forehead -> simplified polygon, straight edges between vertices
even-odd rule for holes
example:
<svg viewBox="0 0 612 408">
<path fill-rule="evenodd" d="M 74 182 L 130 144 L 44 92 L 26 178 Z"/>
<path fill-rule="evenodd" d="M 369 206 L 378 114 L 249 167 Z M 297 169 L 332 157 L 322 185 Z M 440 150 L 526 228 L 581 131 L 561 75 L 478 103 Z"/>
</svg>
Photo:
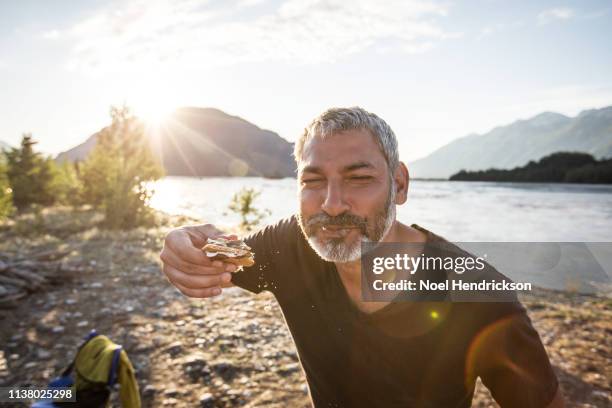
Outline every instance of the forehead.
<svg viewBox="0 0 612 408">
<path fill-rule="evenodd" d="M 303 148 L 302 159 L 298 166 L 300 170 L 307 166 L 314 166 L 326 170 L 338 169 L 357 162 L 367 162 L 371 164 L 376 168 L 384 168 L 386 165 L 386 160 L 375 138 L 368 130 L 362 129 L 353 129 L 345 131 L 338 132 L 324 138 L 314 137 L 307 140 Z"/>
</svg>

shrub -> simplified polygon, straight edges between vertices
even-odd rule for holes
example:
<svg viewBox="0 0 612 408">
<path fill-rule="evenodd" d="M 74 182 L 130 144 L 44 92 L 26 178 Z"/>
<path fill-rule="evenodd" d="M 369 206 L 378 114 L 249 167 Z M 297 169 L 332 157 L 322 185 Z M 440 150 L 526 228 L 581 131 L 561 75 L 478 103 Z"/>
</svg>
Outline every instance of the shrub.
<svg viewBox="0 0 612 408">
<path fill-rule="evenodd" d="M 231 211 L 240 215 L 241 219 L 240 227 L 244 230 L 251 231 L 263 218 L 271 213 L 269 209 L 260 210 L 254 207 L 254 201 L 261 193 L 252 188 L 242 188 L 240 191 L 233 195 L 229 208 Z"/>
<path fill-rule="evenodd" d="M 118 108 L 112 107 L 111 112 L 112 123 L 98 134 L 96 146 L 79 168 L 79 177 L 82 187 L 82 198 L 84 202 L 102 210 L 104 214 L 104 226 L 111 229 L 127 229 L 152 223 L 153 217 L 148 204 L 151 193 L 146 184 L 163 176 L 162 168 L 154 158 L 145 134 L 144 125 L 125 107 Z"/>
<path fill-rule="evenodd" d="M 81 195 L 81 187 L 77 176 L 76 167 L 77 165 L 69 162 L 65 162 L 60 164 L 54 164 L 52 167 L 52 171 L 53 177 L 51 183 L 51 189 L 55 198 L 55 202 L 59 204 L 70 205 L 75 207 L 82 204 Z"/>
</svg>

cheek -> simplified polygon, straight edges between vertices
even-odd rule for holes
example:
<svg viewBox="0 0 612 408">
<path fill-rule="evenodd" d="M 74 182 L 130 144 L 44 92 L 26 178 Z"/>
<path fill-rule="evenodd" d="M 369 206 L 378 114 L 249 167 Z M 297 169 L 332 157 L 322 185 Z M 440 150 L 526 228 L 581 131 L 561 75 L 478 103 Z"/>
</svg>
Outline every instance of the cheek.
<svg viewBox="0 0 612 408">
<path fill-rule="evenodd" d="M 360 214 L 371 214 L 378 211 L 380 207 L 385 205 L 388 195 L 388 187 L 381 183 L 365 187 L 366 188 L 347 189 L 346 199 L 355 213 Z"/>
<path fill-rule="evenodd" d="M 298 190 L 298 203 L 301 214 L 313 214 L 319 212 L 323 201 L 322 200 L 320 192 L 309 190 Z"/>
</svg>

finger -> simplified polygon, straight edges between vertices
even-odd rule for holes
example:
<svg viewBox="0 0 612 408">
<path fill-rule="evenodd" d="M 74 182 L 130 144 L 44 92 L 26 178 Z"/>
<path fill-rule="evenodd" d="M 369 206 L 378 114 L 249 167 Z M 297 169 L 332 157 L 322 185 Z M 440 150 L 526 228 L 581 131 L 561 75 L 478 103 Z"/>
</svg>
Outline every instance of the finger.
<svg viewBox="0 0 612 408">
<path fill-rule="evenodd" d="M 170 266 L 165 266 L 163 271 L 172 284 L 179 284 L 190 289 L 200 289 L 209 287 L 220 286 L 231 281 L 231 274 L 226 272 L 226 273 L 214 275 L 190 275 Z"/>
<path fill-rule="evenodd" d="M 215 260 L 212 262 L 212 266 L 219 268 L 226 272 L 236 272 L 238 268 L 235 264 L 228 262 L 227 262 L 220 260 Z"/>
<path fill-rule="evenodd" d="M 187 226 L 181 227 L 189 236 L 193 244 L 197 247 L 201 247 L 205 245 L 207 241 L 208 237 L 213 237 L 220 236 L 223 232 L 211 224 L 203 224 L 201 225 L 197 225 Z"/>
<path fill-rule="evenodd" d="M 238 238 L 238 236 L 234 234 L 230 234 L 228 235 L 222 235 L 222 237 L 227 239 L 230 240 L 237 240 Z"/>
<path fill-rule="evenodd" d="M 164 245 L 168 247 L 172 253 L 176 254 L 181 259 L 187 262 L 198 265 L 210 265 L 210 261 L 209 259 L 202 250 L 194 246 L 186 231 L 178 229 L 170 232 L 166 237 Z"/>
<path fill-rule="evenodd" d="M 219 260 L 212 261 L 211 259 L 207 257 L 208 261 L 208 266 L 198 265 L 188 262 L 178 257 L 178 256 L 168 249 L 163 251 L 160 255 L 160 257 L 164 263 L 169 265 L 185 273 L 193 275 L 217 275 L 226 272 L 235 272 L 237 269 L 236 265 L 230 263 L 226 263 Z"/>
<path fill-rule="evenodd" d="M 222 290 L 220 287 L 216 287 L 197 289 L 191 289 L 183 286 L 179 284 L 174 285 L 179 289 L 180 292 L 189 297 L 196 298 L 207 298 L 217 296 L 221 294 Z"/>
<path fill-rule="evenodd" d="M 207 265 L 198 264 L 194 264 L 183 259 L 182 259 L 168 248 L 165 248 L 160 255 L 161 260 L 166 264 L 186 273 L 195 275 L 210 274 L 219 274 L 223 272 L 223 265 L 219 266 L 215 265 L 211 262 L 210 258 L 206 257 L 207 261 Z"/>
</svg>

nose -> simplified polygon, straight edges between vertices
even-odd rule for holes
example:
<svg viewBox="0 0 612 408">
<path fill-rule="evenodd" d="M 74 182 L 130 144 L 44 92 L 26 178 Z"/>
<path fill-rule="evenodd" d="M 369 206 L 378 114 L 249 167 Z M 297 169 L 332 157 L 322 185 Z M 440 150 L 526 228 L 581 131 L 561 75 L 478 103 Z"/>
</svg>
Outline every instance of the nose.
<svg viewBox="0 0 612 408">
<path fill-rule="evenodd" d="M 351 207 L 344 201 L 342 188 L 340 183 L 332 182 L 331 179 L 328 183 L 326 191 L 326 195 L 321 208 L 324 212 L 331 216 L 336 216 L 348 211 Z"/>
</svg>

